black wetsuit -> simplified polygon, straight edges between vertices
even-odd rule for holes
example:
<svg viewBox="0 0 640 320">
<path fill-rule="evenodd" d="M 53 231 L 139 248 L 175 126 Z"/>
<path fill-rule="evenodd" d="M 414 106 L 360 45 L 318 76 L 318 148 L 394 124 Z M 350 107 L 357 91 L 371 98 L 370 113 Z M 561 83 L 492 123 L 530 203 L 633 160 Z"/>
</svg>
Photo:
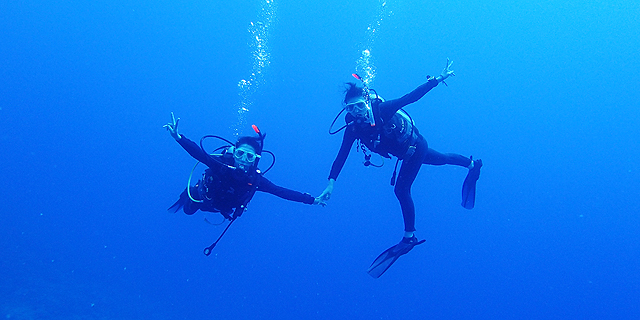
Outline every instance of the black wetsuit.
<svg viewBox="0 0 640 320">
<path fill-rule="evenodd" d="M 239 207 L 249 201 L 254 191 L 266 192 L 288 200 L 309 204 L 313 204 L 315 199 L 313 196 L 278 186 L 267 179 L 257 170 L 247 172 L 230 168 L 224 164 L 232 166 L 234 162 L 232 155 L 224 156 L 213 156 L 208 154 L 194 142 L 183 136 L 178 140 L 179 144 L 194 158 L 209 167 L 205 172 L 205 182 L 199 180 L 195 187 L 190 187 L 191 196 L 196 200 L 205 200 L 201 202 L 195 202 L 190 199 L 185 189 L 180 198 L 170 209 L 176 212 L 181 206 L 186 214 L 193 214 L 198 210 L 222 213 L 225 217 L 230 218 L 231 213 Z"/>
<path fill-rule="evenodd" d="M 329 177 L 336 180 L 343 167 L 355 140 L 359 140 L 371 150 L 385 157 L 395 156 L 403 161 L 396 182 L 394 191 L 400 203 L 404 219 L 405 231 L 411 232 L 415 230 L 415 209 L 411 194 L 411 186 L 415 179 L 422 164 L 439 165 L 450 164 L 468 167 L 471 163 L 471 159 L 457 154 L 443 154 L 429 148 L 426 140 L 412 124 L 406 125 L 410 121 L 404 121 L 405 127 L 400 126 L 396 113 L 405 106 L 417 101 L 438 84 L 437 80 L 431 79 L 411 92 L 397 99 L 381 102 L 375 99 L 372 104 L 373 112 L 376 122 L 376 126 L 372 126 L 368 123 L 354 117 L 350 114 L 345 115 L 345 120 L 348 124 L 345 130 L 342 143 L 336 158 L 333 163 Z"/>
</svg>

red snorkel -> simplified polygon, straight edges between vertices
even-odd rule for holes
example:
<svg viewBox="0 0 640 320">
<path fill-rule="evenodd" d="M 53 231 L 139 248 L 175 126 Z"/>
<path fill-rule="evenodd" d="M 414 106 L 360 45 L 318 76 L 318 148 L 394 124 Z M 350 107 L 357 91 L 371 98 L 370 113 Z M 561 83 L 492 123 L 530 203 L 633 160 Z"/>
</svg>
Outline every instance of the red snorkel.
<svg viewBox="0 0 640 320">
<path fill-rule="evenodd" d="M 259 150 L 258 155 L 261 155 L 264 150 L 264 139 L 265 135 L 261 132 L 257 126 L 258 125 L 252 124 L 252 127 L 255 133 L 258 134 L 260 143 L 260 146 L 261 150 Z M 256 168 L 260 158 L 259 156 L 255 163 Z M 270 166 L 269 169 L 271 168 Z"/>
</svg>

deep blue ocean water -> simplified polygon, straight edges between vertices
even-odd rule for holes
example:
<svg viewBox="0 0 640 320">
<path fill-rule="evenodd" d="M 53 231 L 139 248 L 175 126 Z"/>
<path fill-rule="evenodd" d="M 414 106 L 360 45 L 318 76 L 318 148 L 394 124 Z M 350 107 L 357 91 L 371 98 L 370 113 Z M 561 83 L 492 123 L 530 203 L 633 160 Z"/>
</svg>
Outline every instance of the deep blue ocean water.
<svg viewBox="0 0 640 320">
<path fill-rule="evenodd" d="M 0 262 L 0 316 L 12 319 L 640 319 L 640 148 L 637 140 L 640 135 L 640 5 L 635 1 L 386 1 L 221 1 L 3 1 L 0 6 L 0 227 L 3 258 Z M 362 167 L 362 154 L 352 150 L 327 207 L 302 205 L 259 192 L 208 258 L 201 253 L 225 227 L 205 223 L 202 215 L 169 214 L 166 210 L 184 188 L 194 161 L 162 128 L 173 110 L 180 119 L 180 132 L 195 140 L 208 133 L 231 137 L 239 130 L 248 135 L 254 122 L 267 134 L 266 147 L 277 155 L 276 165 L 266 176 L 276 184 L 317 195 L 321 194 L 342 136 L 327 134 L 329 124 L 340 110 L 343 84 L 351 79 L 363 50 L 369 48 L 376 73 L 372 85 L 385 98 L 398 98 L 440 71 L 451 57 L 456 75 L 407 108 L 432 148 L 484 159 L 475 210 L 460 207 L 460 188 L 467 170 L 451 166 L 423 166 L 412 190 L 417 209 L 417 235 L 428 241 L 397 261 L 380 279 L 372 279 L 365 271 L 378 254 L 401 239 L 403 228 L 400 209 L 389 182 L 395 160 L 380 169 Z M 260 35 L 266 66 L 256 69 L 255 27 L 267 16 L 269 29 Z M 258 70 L 258 79 L 243 98 L 238 83 Z"/>
</svg>

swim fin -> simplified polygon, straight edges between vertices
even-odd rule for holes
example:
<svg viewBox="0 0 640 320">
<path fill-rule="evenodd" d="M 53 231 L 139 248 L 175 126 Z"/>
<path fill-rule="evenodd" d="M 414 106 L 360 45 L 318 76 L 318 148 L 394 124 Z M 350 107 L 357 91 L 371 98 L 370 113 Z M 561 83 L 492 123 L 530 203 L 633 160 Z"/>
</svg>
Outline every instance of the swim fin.
<svg viewBox="0 0 640 320">
<path fill-rule="evenodd" d="M 172 206 L 168 208 L 168 211 L 172 213 L 176 213 L 182 208 L 185 213 L 191 215 L 195 213 L 199 208 L 198 203 L 194 203 L 189 197 L 186 188 L 181 194 L 179 198 Z M 192 192 L 196 192 L 197 188 L 192 187 Z"/>
<path fill-rule="evenodd" d="M 407 253 L 415 246 L 423 243 L 427 240 L 418 240 L 415 235 L 411 238 L 403 238 L 401 242 L 394 246 L 386 250 L 376 258 L 367 271 L 369 275 L 375 278 L 379 278 L 383 273 L 387 271 L 392 264 L 401 256 Z"/>
<path fill-rule="evenodd" d="M 476 183 L 479 178 L 480 170 L 483 164 L 481 159 L 476 160 L 472 160 L 474 164 L 474 168 L 470 169 L 464 181 L 462 189 L 462 206 L 467 209 L 473 209 L 475 204 L 476 187 Z"/>
</svg>

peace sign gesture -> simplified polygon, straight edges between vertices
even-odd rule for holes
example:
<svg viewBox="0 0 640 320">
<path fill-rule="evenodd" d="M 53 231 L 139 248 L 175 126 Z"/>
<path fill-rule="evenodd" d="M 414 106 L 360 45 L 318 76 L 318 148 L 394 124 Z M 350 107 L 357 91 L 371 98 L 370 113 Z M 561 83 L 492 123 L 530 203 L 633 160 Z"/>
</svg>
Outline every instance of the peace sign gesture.
<svg viewBox="0 0 640 320">
<path fill-rule="evenodd" d="M 442 81 L 443 80 L 447 79 L 449 76 L 455 76 L 455 74 L 453 70 L 450 70 L 451 67 L 453 63 L 448 57 L 447 59 L 447 63 L 440 76 L 442 77 Z"/>
<path fill-rule="evenodd" d="M 172 137 L 176 140 L 176 141 L 180 139 L 181 137 L 178 132 L 178 125 L 180 118 L 176 119 L 173 112 L 171 112 L 172 122 L 169 123 L 164 125 L 163 127 L 167 129 Z"/>
<path fill-rule="evenodd" d="M 450 70 L 450 68 L 453 63 L 448 57 L 447 59 L 447 63 L 445 67 L 439 76 L 435 78 L 438 82 L 441 82 L 448 86 L 446 82 L 443 81 L 448 78 L 450 76 L 455 76 L 455 74 L 453 70 Z"/>
</svg>

